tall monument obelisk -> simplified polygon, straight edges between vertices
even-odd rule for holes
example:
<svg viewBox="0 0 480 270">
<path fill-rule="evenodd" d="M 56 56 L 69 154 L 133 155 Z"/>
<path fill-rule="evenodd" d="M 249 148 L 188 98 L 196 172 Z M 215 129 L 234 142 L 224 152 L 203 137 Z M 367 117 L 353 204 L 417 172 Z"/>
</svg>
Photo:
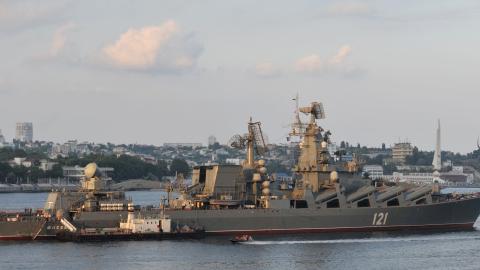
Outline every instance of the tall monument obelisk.
<svg viewBox="0 0 480 270">
<path fill-rule="evenodd" d="M 438 120 L 438 124 L 436 134 L 436 144 L 433 161 L 432 163 L 434 171 L 440 171 L 442 167 L 441 154 L 441 135 L 440 120 Z"/>
</svg>

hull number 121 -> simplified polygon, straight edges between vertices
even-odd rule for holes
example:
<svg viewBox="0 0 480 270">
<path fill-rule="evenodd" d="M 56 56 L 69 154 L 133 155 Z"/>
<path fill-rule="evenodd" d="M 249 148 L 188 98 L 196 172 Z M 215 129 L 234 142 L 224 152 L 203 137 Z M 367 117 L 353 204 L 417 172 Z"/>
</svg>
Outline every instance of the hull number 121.
<svg viewBox="0 0 480 270">
<path fill-rule="evenodd" d="M 386 224 L 388 216 L 388 212 L 382 213 L 384 212 L 379 212 L 381 213 L 375 213 L 373 217 L 373 220 L 372 225 L 377 226 L 381 226 Z"/>
</svg>

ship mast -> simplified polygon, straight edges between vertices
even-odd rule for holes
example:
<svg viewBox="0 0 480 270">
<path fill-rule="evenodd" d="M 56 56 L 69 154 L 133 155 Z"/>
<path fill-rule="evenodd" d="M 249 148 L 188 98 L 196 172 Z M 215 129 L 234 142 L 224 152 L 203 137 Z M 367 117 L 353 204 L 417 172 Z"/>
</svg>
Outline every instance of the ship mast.
<svg viewBox="0 0 480 270">
<path fill-rule="evenodd" d="M 251 116 L 248 125 L 247 144 L 247 154 L 246 167 L 251 168 L 255 167 L 254 166 L 254 135 L 252 118 Z"/>
<path fill-rule="evenodd" d="M 297 186 L 298 195 L 299 197 L 307 185 L 312 191 L 317 192 L 322 181 L 321 174 L 324 173 L 329 172 L 329 158 L 328 145 L 330 132 L 322 132 L 324 131 L 321 127 L 317 125 L 316 120 L 326 118 L 322 104 L 318 102 L 313 102 L 307 107 L 303 107 L 299 108 L 299 111 L 311 117 L 310 120 L 303 132 L 300 144 L 300 154 L 295 171 L 302 176 Z"/>
<path fill-rule="evenodd" d="M 289 134 L 289 139 L 296 136 L 302 139 L 305 131 L 305 125 L 301 120 L 300 116 L 299 101 L 299 94 L 297 93 L 295 97 L 296 98 L 291 99 L 295 101 L 294 121 L 291 125 L 291 131 Z"/>
</svg>

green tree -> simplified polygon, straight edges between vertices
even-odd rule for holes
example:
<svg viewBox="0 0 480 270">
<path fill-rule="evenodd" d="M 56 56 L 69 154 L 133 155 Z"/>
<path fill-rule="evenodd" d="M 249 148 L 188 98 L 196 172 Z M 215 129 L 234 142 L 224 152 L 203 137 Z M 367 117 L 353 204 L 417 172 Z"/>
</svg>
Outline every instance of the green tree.
<svg viewBox="0 0 480 270">
<path fill-rule="evenodd" d="M 7 177 L 11 172 L 12 174 L 12 168 L 6 163 L 0 163 L 0 182 L 3 182 Z"/>
<path fill-rule="evenodd" d="M 191 173 L 190 171 L 190 167 L 186 161 L 182 159 L 180 159 L 176 158 L 178 159 L 173 159 L 171 164 L 170 167 L 170 175 L 175 175 L 175 173 L 181 173 L 185 176 L 187 176 Z"/>
<path fill-rule="evenodd" d="M 52 169 L 46 172 L 45 175 L 46 177 L 53 178 L 63 177 L 63 172 L 62 165 L 58 164 L 54 164 L 56 165 L 53 165 Z"/>
</svg>

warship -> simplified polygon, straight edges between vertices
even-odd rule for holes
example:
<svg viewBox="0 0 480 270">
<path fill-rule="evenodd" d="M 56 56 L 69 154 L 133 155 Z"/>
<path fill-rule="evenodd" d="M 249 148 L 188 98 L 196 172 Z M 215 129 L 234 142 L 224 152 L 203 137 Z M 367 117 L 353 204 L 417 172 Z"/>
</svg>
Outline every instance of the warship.
<svg viewBox="0 0 480 270">
<path fill-rule="evenodd" d="M 180 190 L 177 198 L 168 200 L 157 207 L 135 207 L 123 192 L 108 190 L 95 164 L 87 165 L 81 189 L 77 192 L 56 191 L 49 194 L 44 208 L 36 211 L 28 209 L 22 212 L 0 212 L 0 240 L 17 240 L 54 239 L 60 234 L 82 230 L 117 228 L 128 218 L 128 212 L 133 210 L 142 215 L 167 214 L 171 220 L 172 226 L 188 226 L 201 229 L 207 234 L 239 235 L 339 232 L 442 229 L 471 229 L 480 213 L 480 196 L 474 194 L 463 196 L 441 193 L 438 183 L 418 186 L 373 181 L 360 175 L 358 160 L 345 159 L 345 153 L 341 151 L 330 153 L 329 149 L 331 132 L 322 128 L 317 122 L 326 117 L 322 103 L 312 102 L 309 106 L 297 108 L 295 121 L 290 135 L 298 137 L 299 154 L 293 172 L 293 181 L 287 181 L 267 172 L 265 160 L 261 159 L 267 149 L 260 122 L 248 121 L 248 132 L 244 135 L 235 135 L 229 143 L 231 147 L 245 149 L 246 159 L 241 165 L 213 164 L 194 167 L 191 185 Z M 300 119 L 300 113 L 305 114 L 309 119 L 304 124 Z"/>
</svg>

